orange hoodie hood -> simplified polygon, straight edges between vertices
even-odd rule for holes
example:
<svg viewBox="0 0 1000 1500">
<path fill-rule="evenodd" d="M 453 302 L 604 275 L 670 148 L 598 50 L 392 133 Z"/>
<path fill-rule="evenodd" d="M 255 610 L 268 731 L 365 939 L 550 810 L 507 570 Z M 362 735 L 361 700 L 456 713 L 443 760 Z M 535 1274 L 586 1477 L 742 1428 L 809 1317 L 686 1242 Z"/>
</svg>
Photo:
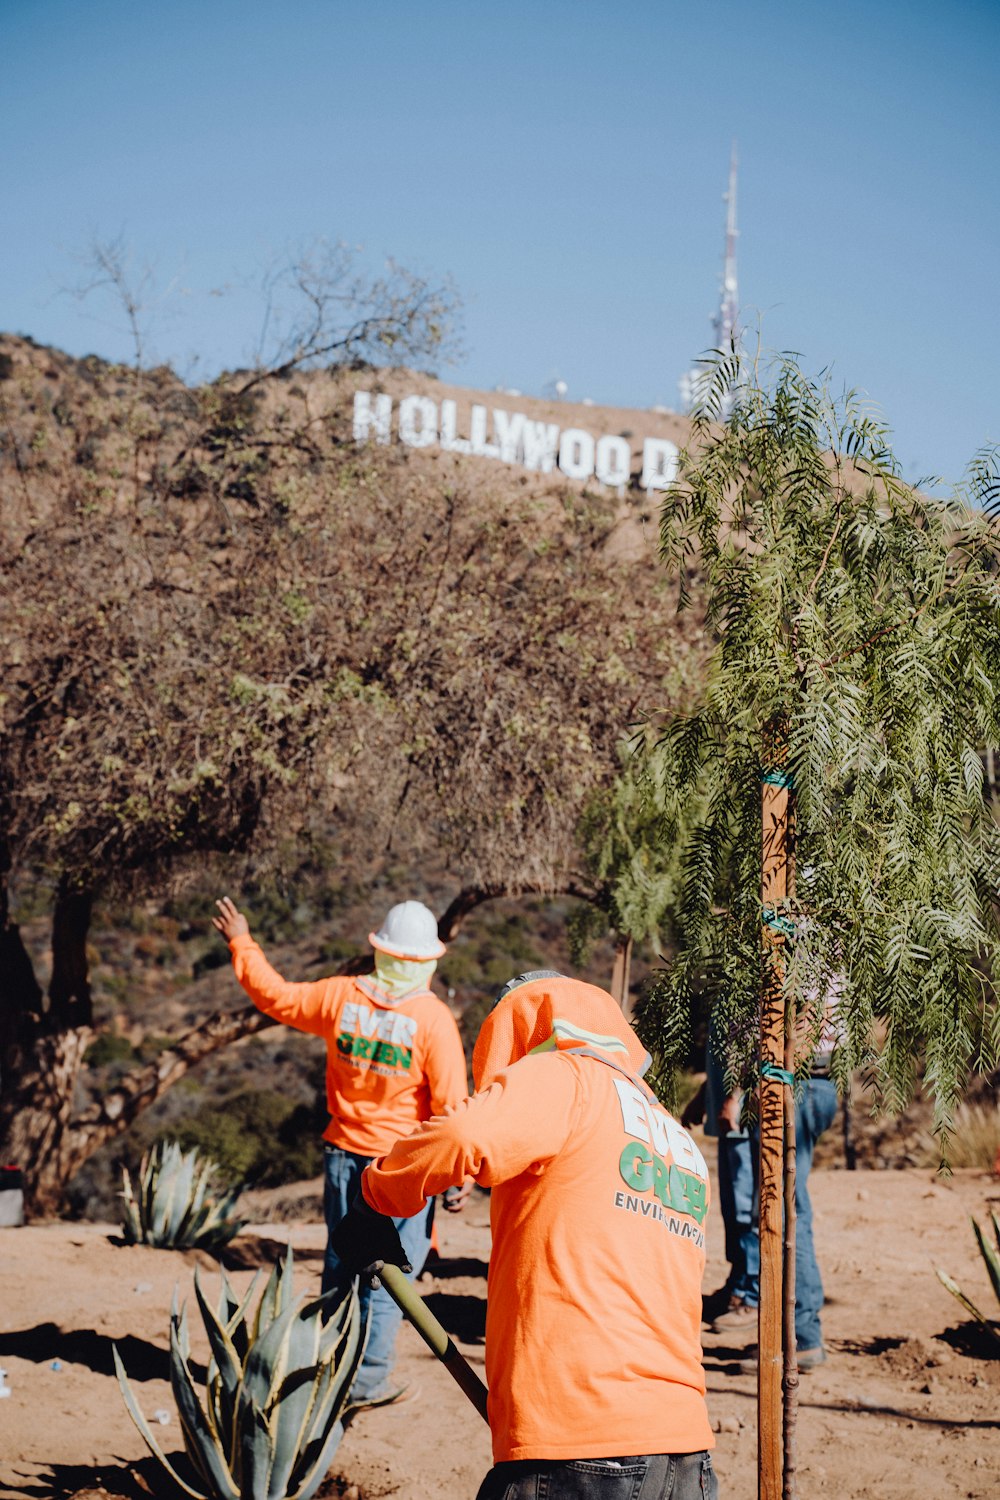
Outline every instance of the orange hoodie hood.
<svg viewBox="0 0 1000 1500">
<path fill-rule="evenodd" d="M 483 1024 L 473 1052 L 473 1075 L 476 1091 L 484 1089 L 503 1070 L 526 1055 L 552 1050 L 583 1050 L 601 1055 L 627 1072 L 641 1076 L 651 1064 L 649 1055 L 610 994 L 589 984 L 545 971 L 520 976 L 505 987 Z"/>
</svg>

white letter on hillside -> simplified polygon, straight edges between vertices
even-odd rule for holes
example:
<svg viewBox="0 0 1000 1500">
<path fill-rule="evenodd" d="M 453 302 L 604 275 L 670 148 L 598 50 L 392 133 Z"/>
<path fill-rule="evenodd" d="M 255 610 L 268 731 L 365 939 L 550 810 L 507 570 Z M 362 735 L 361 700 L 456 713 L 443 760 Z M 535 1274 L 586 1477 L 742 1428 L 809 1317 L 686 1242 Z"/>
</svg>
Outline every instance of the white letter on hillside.
<svg viewBox="0 0 1000 1500">
<path fill-rule="evenodd" d="M 456 404 L 454 400 L 444 399 L 441 403 L 441 446 L 444 450 L 459 453 L 470 453 L 470 440 L 456 436 L 457 427 Z"/>
<path fill-rule="evenodd" d="M 471 412 L 470 430 L 471 438 L 471 451 L 474 455 L 492 458 L 499 458 L 499 448 L 494 444 L 487 442 L 486 435 L 487 409 L 481 405 L 472 405 Z"/>
<path fill-rule="evenodd" d="M 665 439 L 647 438 L 644 443 L 641 488 L 648 490 L 666 490 L 676 477 L 678 465 L 678 450 L 675 444 Z"/>
<path fill-rule="evenodd" d="M 559 444 L 559 425 L 525 419 L 523 434 L 524 465 L 528 470 L 550 473 L 554 466 Z"/>
<path fill-rule="evenodd" d="M 593 473 L 595 448 L 593 436 L 581 429 L 568 429 L 563 431 L 560 442 L 558 463 L 560 468 L 567 477 L 577 480 L 585 480 Z"/>
<path fill-rule="evenodd" d="M 521 412 L 510 414 L 502 409 L 494 408 L 493 413 L 494 429 L 498 442 L 501 460 L 508 463 L 517 463 L 523 452 L 523 440 L 525 417 Z"/>
<path fill-rule="evenodd" d="M 376 442 L 382 445 L 389 444 L 392 398 L 387 394 L 378 395 L 375 399 L 373 411 L 371 393 L 364 391 L 356 391 L 354 399 L 353 428 L 354 441 L 361 443 L 366 441 L 372 428 L 374 428 Z"/>
<path fill-rule="evenodd" d="M 631 447 L 627 440 L 619 436 L 605 435 L 598 440 L 596 451 L 596 477 L 603 484 L 614 487 L 626 486 L 630 480 L 631 460 Z"/>
<path fill-rule="evenodd" d="M 399 434 L 401 441 L 410 446 L 418 448 L 431 446 L 437 442 L 437 408 L 435 402 L 429 398 L 415 395 L 405 397 L 401 402 L 399 410 Z"/>
</svg>

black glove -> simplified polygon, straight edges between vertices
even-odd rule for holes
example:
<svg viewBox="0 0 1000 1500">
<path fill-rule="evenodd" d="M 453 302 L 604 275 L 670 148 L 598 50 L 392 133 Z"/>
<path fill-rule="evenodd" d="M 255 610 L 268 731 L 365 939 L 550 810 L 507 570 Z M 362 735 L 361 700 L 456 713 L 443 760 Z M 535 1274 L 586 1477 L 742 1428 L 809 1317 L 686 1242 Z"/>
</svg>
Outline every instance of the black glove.
<svg viewBox="0 0 1000 1500">
<path fill-rule="evenodd" d="M 393 1264 L 408 1272 L 412 1269 L 393 1220 L 371 1208 L 359 1192 L 347 1214 L 334 1229 L 330 1238 L 331 1247 L 350 1273 L 356 1275 L 377 1262 Z"/>
</svg>

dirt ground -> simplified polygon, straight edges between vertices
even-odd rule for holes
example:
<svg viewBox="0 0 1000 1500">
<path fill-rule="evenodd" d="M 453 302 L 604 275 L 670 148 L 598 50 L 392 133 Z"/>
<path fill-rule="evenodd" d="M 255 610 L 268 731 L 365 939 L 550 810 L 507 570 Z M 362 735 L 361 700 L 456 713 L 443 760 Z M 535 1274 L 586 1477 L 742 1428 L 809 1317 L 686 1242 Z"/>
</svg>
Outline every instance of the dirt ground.
<svg viewBox="0 0 1000 1500">
<path fill-rule="evenodd" d="M 919 1494 L 977 1500 L 1000 1495 L 1000 1363 L 933 1275 L 941 1265 L 988 1311 L 993 1299 L 968 1220 L 1000 1206 L 997 1181 L 967 1172 L 943 1183 L 927 1171 L 863 1172 L 816 1170 L 811 1177 L 818 1246 L 828 1295 L 823 1324 L 830 1357 L 823 1367 L 802 1377 L 798 1495 L 903 1500 Z M 145 1413 L 170 1413 L 157 1432 L 168 1452 L 181 1444 L 166 1372 L 167 1322 L 175 1283 L 190 1300 L 195 1358 L 207 1354 L 190 1288 L 193 1267 L 203 1263 L 209 1286 L 213 1264 L 207 1256 L 116 1245 L 114 1227 L 62 1222 L 0 1231 L 0 1359 L 11 1394 L 0 1402 L 0 1497 L 65 1497 L 88 1491 L 134 1497 L 168 1493 L 125 1411 L 112 1370 L 111 1344 L 117 1342 Z M 404 1327 L 399 1344 L 399 1372 L 421 1388 L 415 1402 L 368 1413 L 349 1428 L 323 1494 L 368 1500 L 471 1500 L 491 1459 L 486 1426 L 409 1327 Z M 442 1257 L 420 1288 L 471 1362 L 482 1370 L 485 1276 L 489 1251 L 488 1199 L 478 1193 L 465 1216 L 442 1223 Z M 723 1500 L 751 1500 L 755 1493 L 755 1380 L 737 1373 L 740 1349 L 730 1336 L 704 1334 L 710 1413 L 719 1431 L 715 1456 Z M 303 1288 L 318 1284 L 324 1234 L 316 1216 L 316 1194 L 303 1189 L 299 1201 L 308 1221 L 258 1224 L 234 1242 L 236 1285 L 292 1242 Z M 710 1222 L 708 1289 L 722 1280 L 721 1225 Z"/>
</svg>

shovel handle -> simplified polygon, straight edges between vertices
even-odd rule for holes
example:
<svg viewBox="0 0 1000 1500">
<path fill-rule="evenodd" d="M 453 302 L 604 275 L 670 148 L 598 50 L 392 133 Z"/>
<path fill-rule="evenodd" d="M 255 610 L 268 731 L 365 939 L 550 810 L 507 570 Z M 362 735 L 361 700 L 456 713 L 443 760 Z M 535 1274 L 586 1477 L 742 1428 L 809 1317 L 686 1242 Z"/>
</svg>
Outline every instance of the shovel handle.
<svg viewBox="0 0 1000 1500">
<path fill-rule="evenodd" d="M 376 1263 L 371 1269 L 390 1296 L 427 1345 L 445 1367 L 485 1421 L 489 1421 L 487 1410 L 487 1388 L 457 1348 L 451 1338 L 399 1267 L 386 1263 Z"/>
</svg>

